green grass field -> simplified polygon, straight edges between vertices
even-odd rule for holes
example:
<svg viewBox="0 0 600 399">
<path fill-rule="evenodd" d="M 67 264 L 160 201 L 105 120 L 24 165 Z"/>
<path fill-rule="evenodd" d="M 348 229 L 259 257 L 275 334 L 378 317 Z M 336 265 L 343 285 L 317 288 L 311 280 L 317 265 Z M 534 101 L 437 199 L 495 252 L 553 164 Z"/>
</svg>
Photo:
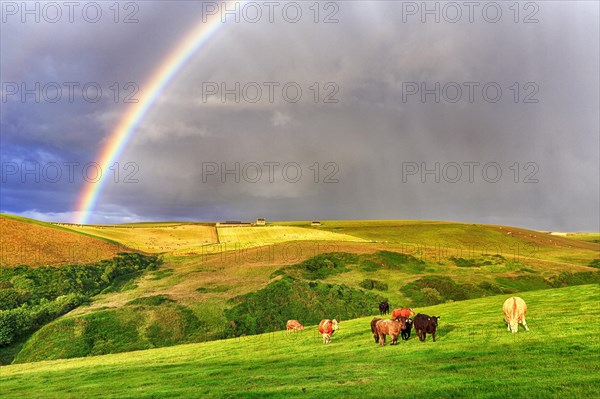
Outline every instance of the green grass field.
<svg viewBox="0 0 600 399">
<path fill-rule="evenodd" d="M 24 337 L 12 346 L 0 348 L 0 361 L 20 363 L 0 368 L 1 397 L 145 397 L 149 398 L 194 397 L 223 398 L 278 397 L 440 397 L 597 397 L 598 339 L 598 285 L 577 286 L 600 281 L 597 234 L 559 236 L 515 227 L 431 221 L 322 221 L 322 226 L 312 227 L 309 222 L 270 222 L 267 226 L 218 228 L 209 223 L 169 222 L 143 223 L 115 226 L 65 226 L 9 217 L 15 228 L 25 231 L 40 227 L 53 234 L 39 238 L 45 240 L 57 233 L 160 254 L 163 265 L 91 298 L 91 303 L 82 305 Z M 376 311 L 377 299 L 364 299 L 357 290 L 388 299 L 393 307 L 412 305 L 419 311 L 442 315 L 438 342 L 419 343 L 415 338 L 396 347 L 377 348 L 371 341 L 368 318 L 344 320 L 331 345 L 324 348 L 314 326 L 290 338 L 280 332 L 210 342 L 227 335 L 228 322 L 248 313 L 247 324 L 259 319 L 270 325 L 281 325 L 280 301 L 288 303 L 288 310 L 309 303 L 308 295 L 297 297 L 293 305 L 287 291 L 272 285 L 286 274 L 301 280 L 306 292 L 318 284 L 320 295 L 348 296 L 341 309 L 363 309 L 358 315 Z M 530 333 L 507 334 L 501 319 L 501 301 L 512 292 L 520 292 L 530 306 Z M 231 313 L 241 296 L 264 293 L 246 310 Z M 324 312 L 315 300 L 307 318 L 319 320 Z M 332 252 L 344 260 L 333 270 L 326 264 Z M 7 235 L 13 240 L 22 240 L 18 234 Z M 445 302 L 427 309 L 424 305 Z"/>
<path fill-rule="evenodd" d="M 352 320 L 343 320 L 330 345 L 324 346 L 313 325 L 303 332 L 288 336 L 281 332 L 241 338 L 110 355 L 5 366 L 0 369 L 0 384 L 3 398 L 291 398 L 401 398 L 548 398 L 552 397 L 591 398 L 600 396 L 598 305 L 600 301 L 600 290 L 598 284 L 521 293 L 529 306 L 528 321 L 531 332 L 508 333 L 502 319 L 501 307 L 506 295 L 445 304 L 415 310 L 441 316 L 437 342 L 421 342 L 413 335 L 409 341 L 381 348 L 374 343 L 369 328 L 370 317 Z"/>
</svg>

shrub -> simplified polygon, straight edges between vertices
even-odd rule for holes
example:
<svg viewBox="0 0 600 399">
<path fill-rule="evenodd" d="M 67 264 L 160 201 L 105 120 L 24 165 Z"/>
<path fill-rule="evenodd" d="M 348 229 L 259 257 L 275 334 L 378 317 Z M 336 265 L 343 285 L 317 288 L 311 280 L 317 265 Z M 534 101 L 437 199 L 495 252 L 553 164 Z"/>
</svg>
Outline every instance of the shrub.
<svg viewBox="0 0 600 399">
<path fill-rule="evenodd" d="M 552 277 L 547 280 L 551 286 L 556 288 L 577 285 L 581 285 L 595 283 L 600 283 L 600 272 L 581 272 L 575 273 L 564 271 L 559 274 L 559 275 Z"/>
<path fill-rule="evenodd" d="M 68 265 L 60 267 L 43 267 L 33 268 L 26 266 L 5 269 L 0 275 L 1 286 L 0 297 L 0 346 L 9 345 L 51 321 L 89 300 L 89 297 L 98 293 L 103 289 L 118 281 L 120 285 L 125 285 L 145 269 L 154 269 L 161 263 L 157 256 L 147 256 L 135 253 L 120 253 L 115 258 L 87 265 Z"/>
<path fill-rule="evenodd" d="M 286 321 L 290 319 L 298 319 L 304 324 L 316 324 L 325 317 L 334 318 L 349 319 L 372 314 L 378 303 L 385 299 L 381 296 L 348 287 L 344 285 L 335 285 L 318 282 L 306 282 L 287 276 L 282 279 L 271 283 L 261 290 L 238 297 L 232 299 L 233 307 L 225 311 L 226 317 L 235 323 L 236 327 L 230 334 L 256 334 L 285 328 Z"/>
<path fill-rule="evenodd" d="M 413 255 L 389 251 L 379 251 L 375 253 L 376 259 L 380 261 L 383 267 L 394 270 L 401 270 L 410 273 L 421 273 L 426 266 L 426 262 L 413 256 Z"/>
<path fill-rule="evenodd" d="M 445 302 L 444 301 L 444 299 L 437 289 L 433 288 L 429 288 L 427 287 L 420 290 L 423 296 L 424 301 L 429 305 L 433 305 L 437 304 Z"/>
<path fill-rule="evenodd" d="M 164 294 L 159 294 L 161 295 L 149 296 L 145 297 L 137 298 L 127 303 L 127 305 L 139 305 L 152 306 L 156 306 L 160 305 L 164 303 L 171 303 L 176 302 Z"/>
<path fill-rule="evenodd" d="M 452 278 L 445 276 L 426 276 L 402 287 L 400 291 L 408 297 L 411 298 L 412 306 L 427 306 L 448 301 L 448 300 L 457 301 L 485 296 L 486 292 L 480 287 L 470 284 L 458 284 Z M 433 289 L 442 297 L 440 302 L 435 292 L 428 290 L 422 290 L 426 288 Z"/>
<path fill-rule="evenodd" d="M 593 260 L 589 263 L 590 268 L 591 267 L 598 268 L 600 268 L 600 259 L 595 259 Z"/>
<path fill-rule="evenodd" d="M 478 265 L 476 264 L 471 260 L 460 257 L 456 258 L 457 257 L 451 257 L 449 258 L 456 266 L 461 267 L 477 267 Z"/>
<path fill-rule="evenodd" d="M 388 287 L 387 283 L 383 282 L 384 281 L 369 279 L 365 279 L 365 280 L 360 281 L 359 286 L 365 289 L 371 290 L 374 289 L 382 291 L 387 291 Z"/>
<path fill-rule="evenodd" d="M 330 276 L 348 271 L 347 265 L 357 263 L 358 261 L 358 256 L 354 254 L 340 252 L 338 253 L 328 253 L 315 256 L 297 264 L 280 269 L 273 273 L 271 277 L 282 275 L 290 274 L 312 280 L 319 280 L 324 279 Z"/>
<path fill-rule="evenodd" d="M 31 296 L 30 292 L 13 288 L 5 288 L 0 290 L 0 310 L 7 310 L 19 307 L 21 305 L 29 300 Z"/>
<path fill-rule="evenodd" d="M 27 330 L 31 323 L 31 317 L 26 308 L 19 308 L 4 311 L 0 311 L 0 346 L 9 345 L 15 341 L 21 334 Z"/>
</svg>

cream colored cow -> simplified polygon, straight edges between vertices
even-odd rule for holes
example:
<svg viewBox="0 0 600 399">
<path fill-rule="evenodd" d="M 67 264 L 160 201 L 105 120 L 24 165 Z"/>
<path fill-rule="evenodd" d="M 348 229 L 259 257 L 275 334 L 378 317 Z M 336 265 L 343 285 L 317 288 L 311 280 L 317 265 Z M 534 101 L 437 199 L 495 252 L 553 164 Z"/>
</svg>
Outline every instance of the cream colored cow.
<svg viewBox="0 0 600 399">
<path fill-rule="evenodd" d="M 522 298 L 518 297 L 510 297 L 504 302 L 503 307 L 503 311 L 508 327 L 508 331 L 514 333 L 518 332 L 518 324 L 522 323 L 525 329 L 529 331 L 525 318 L 527 311 L 527 306 L 525 302 Z"/>
</svg>

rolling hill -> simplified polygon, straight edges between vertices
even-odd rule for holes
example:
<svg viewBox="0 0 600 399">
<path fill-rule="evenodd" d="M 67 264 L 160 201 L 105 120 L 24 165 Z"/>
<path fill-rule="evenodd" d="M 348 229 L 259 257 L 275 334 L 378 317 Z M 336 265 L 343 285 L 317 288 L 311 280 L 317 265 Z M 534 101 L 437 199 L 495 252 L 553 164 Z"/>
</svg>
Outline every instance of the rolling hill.
<svg viewBox="0 0 600 399">
<path fill-rule="evenodd" d="M 83 234 L 79 234 L 52 224 L 10 215 L 2 214 L 0 218 L 0 260 L 2 266 L 7 267 L 22 265 L 36 266 L 43 265 L 60 265 L 76 263 L 86 263 L 114 257 L 119 252 L 128 249 L 117 242 Z"/>
<path fill-rule="evenodd" d="M 334 316 L 356 317 L 375 311 L 379 298 L 389 300 L 392 305 L 422 307 L 435 304 L 519 292 L 600 282 L 599 244 L 515 227 L 431 221 L 322 221 L 322 226 L 314 227 L 308 222 L 272 222 L 265 226 L 216 228 L 214 224 L 177 222 L 132 224 L 113 226 L 57 226 L 40 223 L 40 227 L 92 240 L 94 244 L 111 242 L 161 255 L 161 266 L 126 275 L 134 279 L 121 283 L 117 281 L 90 300 L 20 341 L 16 346 L 0 351 L 0 360 L 26 362 L 54 358 L 84 356 L 144 349 L 218 339 L 232 335 L 281 329 L 286 317 L 293 318 L 285 312 L 286 306 L 276 305 L 277 298 L 307 312 L 306 319 L 315 320 L 324 311 L 335 312 Z M 353 310 L 347 313 L 332 305 L 323 306 L 318 297 L 335 297 L 346 296 Z M 311 302 L 292 296 L 293 287 L 300 287 Z M 232 320 L 240 325 L 237 332 L 229 328 Z M 250 319 L 239 317 L 249 311 Z M 75 348 L 73 342 L 83 342 Z"/>
<path fill-rule="evenodd" d="M 374 343 L 369 327 L 370 317 L 342 321 L 330 345 L 324 346 L 313 325 L 303 332 L 289 335 L 281 332 L 165 348 L 84 358 L 4 366 L 0 372 L 0 384 L 4 398 L 170 398 L 321 398 L 325 397 L 368 398 L 414 397 L 425 398 L 543 398 L 554 397 L 587 398 L 600 396 L 598 353 L 600 346 L 597 315 L 600 292 L 598 285 L 582 286 L 520 293 L 529 305 L 528 322 L 531 332 L 508 333 L 500 311 L 505 296 L 496 296 L 417 309 L 428 314 L 441 316 L 437 342 L 432 342 L 430 336 L 422 343 L 414 336 L 396 346 L 379 347 Z"/>
</svg>

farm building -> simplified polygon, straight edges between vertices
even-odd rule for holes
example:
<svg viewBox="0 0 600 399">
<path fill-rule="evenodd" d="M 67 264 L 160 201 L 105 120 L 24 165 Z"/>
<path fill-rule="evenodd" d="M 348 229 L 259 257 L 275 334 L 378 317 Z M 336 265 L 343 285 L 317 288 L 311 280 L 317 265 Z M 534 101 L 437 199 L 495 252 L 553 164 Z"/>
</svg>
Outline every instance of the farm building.
<svg viewBox="0 0 600 399">
<path fill-rule="evenodd" d="M 319 221 L 312 221 L 311 224 L 311 226 L 321 226 L 321 222 Z"/>
<path fill-rule="evenodd" d="M 256 225 L 264 225 L 266 224 L 266 220 L 263 218 L 258 218 L 256 221 Z"/>
</svg>

